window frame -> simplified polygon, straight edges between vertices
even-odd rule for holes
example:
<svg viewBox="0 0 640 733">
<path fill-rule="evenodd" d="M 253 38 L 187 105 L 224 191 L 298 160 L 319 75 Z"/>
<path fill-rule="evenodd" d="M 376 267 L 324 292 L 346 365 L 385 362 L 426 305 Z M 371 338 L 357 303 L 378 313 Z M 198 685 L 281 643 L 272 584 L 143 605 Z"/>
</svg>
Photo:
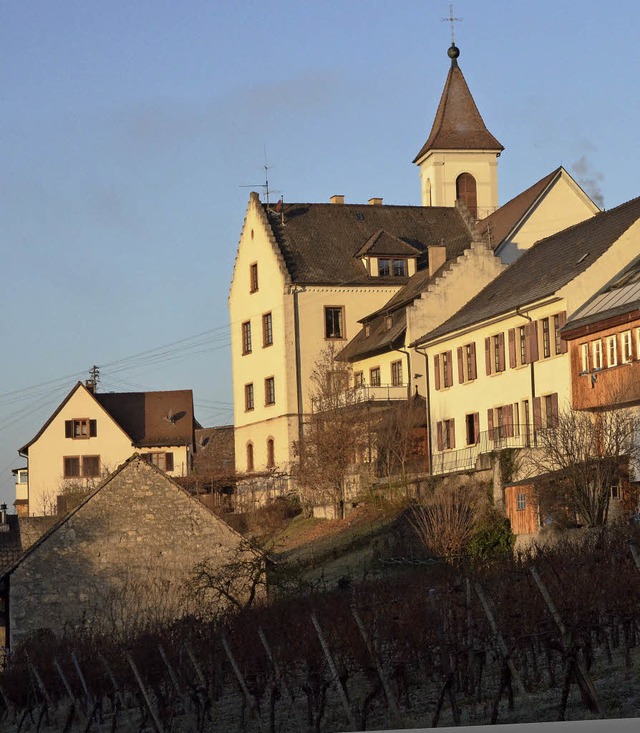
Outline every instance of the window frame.
<svg viewBox="0 0 640 733">
<path fill-rule="evenodd" d="M 63 456 L 63 478 L 68 479 L 76 479 L 82 477 L 81 468 L 81 455 L 76 455 L 74 456 Z M 68 471 L 68 466 L 74 465 L 78 468 L 74 471 Z M 66 462 L 70 462 L 72 461 L 76 462 L 72 464 Z"/>
<path fill-rule="evenodd" d="M 526 493 L 521 493 L 516 494 L 516 511 L 526 511 Z"/>
<path fill-rule="evenodd" d="M 590 342 L 591 347 L 592 365 L 593 370 L 601 370 L 603 366 L 603 358 L 602 339 L 596 339 Z"/>
<path fill-rule="evenodd" d="M 64 421 L 65 429 L 65 438 L 76 440 L 85 440 L 93 437 L 97 437 L 97 420 L 89 418 L 73 418 Z M 86 429 L 83 435 L 83 427 Z"/>
<path fill-rule="evenodd" d="M 408 271 L 407 262 L 406 258 L 393 258 L 392 263 L 392 271 L 394 277 L 406 277 Z"/>
<path fill-rule="evenodd" d="M 259 290 L 258 267 L 257 261 L 249 264 L 250 274 L 250 286 L 249 290 L 250 294 L 257 292 Z"/>
<path fill-rule="evenodd" d="M 160 470 L 166 473 L 174 471 L 174 455 L 172 451 L 150 451 L 140 455 L 146 461 Z"/>
<path fill-rule="evenodd" d="M 249 320 L 241 323 L 242 343 L 242 355 L 246 355 L 252 353 L 252 342 L 251 325 L 251 321 Z"/>
<path fill-rule="evenodd" d="M 625 331 L 621 332 L 621 343 L 622 347 L 621 352 L 621 363 L 625 364 L 630 363 L 633 359 L 633 347 L 632 334 L 630 329 Z"/>
<path fill-rule="evenodd" d="M 346 339 L 345 316 L 345 306 L 326 306 L 325 304 L 323 313 L 324 317 L 324 336 L 325 340 L 334 341 Z M 339 335 L 330 335 L 335 329 L 335 325 L 333 322 L 336 315 L 338 315 L 339 331 Z M 329 321 L 329 315 L 332 311 L 331 322 L 331 325 Z"/>
<path fill-rule="evenodd" d="M 354 372 L 354 388 L 356 389 L 360 388 L 364 386 L 364 371 L 356 371 L 358 372 Z"/>
<path fill-rule="evenodd" d="M 585 342 L 580 344 L 581 373 L 585 374 L 590 371 L 590 346 L 588 342 Z"/>
<path fill-rule="evenodd" d="M 270 406 L 275 404 L 275 379 L 273 375 L 269 377 L 265 378 L 264 382 L 265 402 L 265 406 Z"/>
<path fill-rule="evenodd" d="M 544 318 L 540 319 L 540 325 L 542 336 L 542 358 L 547 359 L 551 357 L 550 322 L 549 316 Z"/>
<path fill-rule="evenodd" d="M 246 383 L 244 386 L 244 390 L 245 412 L 249 412 L 255 409 L 255 402 L 254 383 Z"/>
<path fill-rule="evenodd" d="M 395 387 L 399 387 L 403 386 L 402 359 L 391 362 L 391 385 Z"/>
<path fill-rule="evenodd" d="M 273 332 L 272 311 L 262 314 L 263 349 L 272 345 L 273 345 Z"/>
<path fill-rule="evenodd" d="M 370 383 L 370 387 L 381 387 L 381 371 L 379 366 L 371 367 L 369 371 Z"/>
<path fill-rule="evenodd" d="M 617 352 L 617 335 L 613 334 L 606 337 L 606 359 L 608 368 L 614 367 L 618 365 Z"/>
<path fill-rule="evenodd" d="M 378 277 L 387 277 L 391 276 L 392 268 L 392 262 L 391 258 L 382 258 L 378 257 Z"/>
</svg>

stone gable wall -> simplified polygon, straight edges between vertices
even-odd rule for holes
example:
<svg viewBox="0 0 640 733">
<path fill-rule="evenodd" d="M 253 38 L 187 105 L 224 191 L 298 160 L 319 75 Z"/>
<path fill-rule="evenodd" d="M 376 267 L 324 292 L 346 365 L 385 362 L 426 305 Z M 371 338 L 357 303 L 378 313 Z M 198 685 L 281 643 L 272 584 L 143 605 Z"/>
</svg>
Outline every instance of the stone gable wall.
<svg viewBox="0 0 640 733">
<path fill-rule="evenodd" d="M 184 593 L 184 583 L 195 564 L 204 559 L 215 558 L 221 564 L 227 562 L 242 543 L 242 538 L 201 504 L 177 487 L 160 472 L 140 459 L 134 459 L 115 475 L 20 564 L 11 575 L 9 604 L 11 645 L 40 629 L 49 629 L 57 635 L 86 626 L 95 631 L 117 632 L 142 620 L 162 622 L 194 611 Z"/>
</svg>

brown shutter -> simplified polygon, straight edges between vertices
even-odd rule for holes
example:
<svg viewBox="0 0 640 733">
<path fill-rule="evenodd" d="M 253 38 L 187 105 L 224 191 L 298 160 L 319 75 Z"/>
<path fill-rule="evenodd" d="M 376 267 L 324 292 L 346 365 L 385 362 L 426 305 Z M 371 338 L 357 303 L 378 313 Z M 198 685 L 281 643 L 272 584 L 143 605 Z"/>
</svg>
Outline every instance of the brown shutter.
<svg viewBox="0 0 640 733">
<path fill-rule="evenodd" d="M 538 345 L 538 336 L 537 321 L 526 323 L 525 330 L 525 336 L 526 358 L 527 363 L 529 363 L 537 361 L 539 356 Z"/>
<path fill-rule="evenodd" d="M 534 421 L 534 429 L 539 431 L 542 427 L 542 421 L 541 400 L 540 396 L 534 399 L 533 413 Z"/>
<path fill-rule="evenodd" d="M 514 433 L 513 407 L 514 405 L 510 404 L 505 406 L 506 428 L 506 437 L 513 437 Z"/>
<path fill-rule="evenodd" d="M 491 341 L 490 337 L 485 337 L 485 356 L 486 374 L 489 375 L 491 374 Z"/>
<path fill-rule="evenodd" d="M 516 355 L 515 329 L 509 329 L 508 333 L 509 351 L 509 364 L 510 368 L 514 368 L 517 366 Z"/>
<path fill-rule="evenodd" d="M 558 314 L 558 329 L 561 329 L 566 323 L 567 319 L 566 310 Z M 567 341 L 563 338 L 560 339 L 561 349 L 561 353 L 567 353 L 568 345 Z"/>
<path fill-rule="evenodd" d="M 449 444 L 451 449 L 455 448 L 455 420 L 450 418 L 449 423 Z"/>
<path fill-rule="evenodd" d="M 434 373 L 435 389 L 439 391 L 441 386 L 440 381 L 440 359 L 439 355 L 435 355 L 433 360 L 434 366 Z"/>
<path fill-rule="evenodd" d="M 551 396 L 551 409 L 552 413 L 551 418 L 551 425 L 555 428 L 558 424 L 558 415 L 559 411 L 558 398 L 558 393 L 553 393 Z"/>
<path fill-rule="evenodd" d="M 489 439 L 493 441 L 493 432 L 494 428 L 493 419 L 493 409 L 489 408 L 487 412 L 488 426 Z"/>
<path fill-rule="evenodd" d="M 476 379 L 477 377 L 476 355 L 476 351 L 475 342 L 470 343 L 471 355 L 471 365 L 472 379 Z"/>
<path fill-rule="evenodd" d="M 519 409 L 519 405 L 517 402 L 513 404 L 514 426 L 514 435 L 520 435 L 520 426 Z"/>
<path fill-rule="evenodd" d="M 443 432 L 442 427 L 443 429 L 442 422 L 440 421 L 438 422 L 437 423 L 437 445 L 438 451 L 442 451 L 443 449 Z"/>
<path fill-rule="evenodd" d="M 457 350 L 458 372 L 458 376 L 459 384 L 463 384 L 465 380 L 465 374 L 463 352 L 463 348 L 458 346 Z"/>
<path fill-rule="evenodd" d="M 89 431 L 90 437 L 97 437 L 97 420 L 93 419 L 89 421 L 90 425 L 89 426 Z"/>
<path fill-rule="evenodd" d="M 173 471 L 174 469 L 174 457 L 172 452 L 167 452 L 165 455 L 165 470 L 168 471 Z"/>
<path fill-rule="evenodd" d="M 73 438 L 73 421 L 71 420 L 65 420 L 65 438 Z"/>
<path fill-rule="evenodd" d="M 501 372 L 505 370 L 505 345 L 504 332 L 500 332 L 498 336 L 499 352 L 499 363 L 496 370 Z"/>
<path fill-rule="evenodd" d="M 453 384 L 453 370 L 452 351 L 447 351 L 447 384 L 452 387 Z"/>
<path fill-rule="evenodd" d="M 479 428 L 479 413 L 474 413 L 473 416 L 474 430 L 475 442 L 477 445 L 480 441 Z"/>
</svg>

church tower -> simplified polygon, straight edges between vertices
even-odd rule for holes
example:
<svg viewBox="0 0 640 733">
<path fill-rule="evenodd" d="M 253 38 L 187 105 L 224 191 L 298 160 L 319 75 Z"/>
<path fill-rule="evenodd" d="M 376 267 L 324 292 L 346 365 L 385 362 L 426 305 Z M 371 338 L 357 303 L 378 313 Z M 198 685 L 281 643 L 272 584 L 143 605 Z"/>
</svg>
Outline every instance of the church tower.
<svg viewBox="0 0 640 733">
<path fill-rule="evenodd" d="M 454 206 L 456 199 L 461 198 L 476 219 L 485 218 L 498 207 L 497 159 L 504 148 L 488 130 L 477 108 L 457 61 L 460 52 L 453 42 L 448 50 L 451 65 L 429 137 L 413 162 L 420 167 L 422 206 Z"/>
</svg>

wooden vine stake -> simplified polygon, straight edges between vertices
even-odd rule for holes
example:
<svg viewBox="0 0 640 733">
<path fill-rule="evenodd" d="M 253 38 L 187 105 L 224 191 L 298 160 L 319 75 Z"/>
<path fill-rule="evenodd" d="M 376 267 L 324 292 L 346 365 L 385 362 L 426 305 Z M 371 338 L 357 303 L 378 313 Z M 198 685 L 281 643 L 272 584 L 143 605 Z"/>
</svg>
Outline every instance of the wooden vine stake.
<svg viewBox="0 0 640 733">
<path fill-rule="evenodd" d="M 144 684 L 140 674 L 130 653 L 127 651 L 126 656 L 127 660 L 134 674 L 137 683 L 139 687 L 148 710 L 150 714 L 157 732 L 158 733 L 164 733 L 164 730 L 155 710 L 152 705 L 148 692 Z"/>
<path fill-rule="evenodd" d="M 357 728 L 353 714 L 350 708 L 344 688 L 339 678 L 338 672 L 326 641 L 324 637 L 315 612 L 311 614 L 311 619 L 317 634 L 332 675 L 337 686 L 340 698 L 348 720 L 352 730 L 356 730 Z"/>
<path fill-rule="evenodd" d="M 561 633 L 565 652 L 568 656 L 563 687 L 560 713 L 563 720 L 572 676 L 574 678 L 580 689 L 582 699 L 586 707 L 600 718 L 604 717 L 604 712 L 596 690 L 591 679 L 583 665 L 578 660 L 568 632 L 549 592 L 535 567 L 531 566 L 530 571 L 539 590 Z"/>
<path fill-rule="evenodd" d="M 256 721 L 259 731 L 263 731 L 261 716 L 253 696 L 249 691 L 243 676 L 232 653 L 226 638 L 223 634 L 221 638 L 222 645 L 225 652 L 240 686 L 243 694 Z"/>
<path fill-rule="evenodd" d="M 294 696 L 289 690 L 287 685 L 283 677 L 279 666 L 271 650 L 270 646 L 262 628 L 258 627 L 258 635 L 269 660 L 273 668 L 277 685 L 281 689 L 290 697 L 293 702 Z"/>
</svg>

